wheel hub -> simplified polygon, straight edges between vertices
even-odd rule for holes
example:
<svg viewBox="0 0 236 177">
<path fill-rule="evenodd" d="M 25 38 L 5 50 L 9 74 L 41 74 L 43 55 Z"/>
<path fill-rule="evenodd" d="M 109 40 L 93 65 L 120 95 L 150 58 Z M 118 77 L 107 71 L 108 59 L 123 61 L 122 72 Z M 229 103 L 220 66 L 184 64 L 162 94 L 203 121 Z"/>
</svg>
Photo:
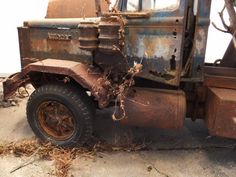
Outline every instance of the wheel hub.
<svg viewBox="0 0 236 177">
<path fill-rule="evenodd" d="M 75 119 L 73 115 L 69 109 L 64 105 L 56 101 L 46 101 L 42 103 L 41 103 L 39 107 L 38 106 L 37 115 L 38 121 L 40 126 L 45 133 L 51 137 L 56 140 L 63 141 L 68 139 L 71 138 L 74 133 L 76 129 Z"/>
</svg>

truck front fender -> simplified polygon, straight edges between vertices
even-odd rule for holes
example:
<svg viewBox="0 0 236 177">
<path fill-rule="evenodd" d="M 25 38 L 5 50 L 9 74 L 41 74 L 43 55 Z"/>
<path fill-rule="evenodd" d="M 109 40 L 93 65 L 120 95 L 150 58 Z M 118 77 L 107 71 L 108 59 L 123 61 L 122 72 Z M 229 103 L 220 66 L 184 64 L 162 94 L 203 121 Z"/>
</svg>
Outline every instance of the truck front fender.
<svg viewBox="0 0 236 177">
<path fill-rule="evenodd" d="M 8 78 L 3 84 L 4 95 L 4 99 L 8 99 L 18 88 L 24 86 L 29 83 L 30 83 L 30 79 L 29 74 L 33 72 L 52 74 L 62 75 L 67 76 L 71 78 L 84 88 L 91 91 L 92 95 L 97 99 L 99 103 L 99 107 L 106 107 L 109 103 L 107 96 L 107 90 L 100 84 L 99 83 L 100 78 L 103 76 L 101 72 L 96 71 L 96 72 L 91 69 L 88 65 L 80 63 L 80 62 L 61 60 L 53 59 L 48 59 L 40 61 L 27 65 L 25 68 L 23 68 L 21 72 L 14 75 Z"/>
</svg>

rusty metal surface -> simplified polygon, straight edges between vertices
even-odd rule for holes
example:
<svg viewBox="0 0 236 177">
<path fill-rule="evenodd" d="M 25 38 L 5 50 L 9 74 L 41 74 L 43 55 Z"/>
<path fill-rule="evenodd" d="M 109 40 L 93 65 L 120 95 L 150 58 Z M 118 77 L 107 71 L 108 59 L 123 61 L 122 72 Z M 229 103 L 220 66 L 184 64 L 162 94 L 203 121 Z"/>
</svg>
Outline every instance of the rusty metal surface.
<svg viewBox="0 0 236 177">
<path fill-rule="evenodd" d="M 162 90 L 134 88 L 130 94 L 124 98 L 125 120 L 124 118 L 121 122 L 128 125 L 146 127 L 152 127 L 157 128 L 170 129 L 175 130 L 183 128 L 183 124 L 186 114 L 186 100 L 184 92 L 180 91 Z"/>
<path fill-rule="evenodd" d="M 236 78 L 234 77 L 229 77 L 219 76 L 215 76 L 205 75 L 204 81 L 204 85 L 210 87 L 227 88 L 232 89 L 236 89 Z"/>
<path fill-rule="evenodd" d="M 106 14 L 103 18 L 85 19 L 49 19 L 38 21 L 29 21 L 25 23 L 25 27 L 19 29 L 21 52 L 23 67 L 36 59 L 40 60 L 50 58 L 76 61 L 90 64 L 95 63 L 101 67 L 105 66 L 105 69 L 114 67 L 114 63 L 118 63 L 125 68 L 129 67 L 133 67 L 134 63 L 142 63 L 144 69 L 136 76 L 147 79 L 179 87 L 181 74 L 183 66 L 183 60 L 185 36 L 186 31 L 188 2 L 187 0 L 180 0 L 178 7 L 173 10 L 165 10 L 158 11 L 152 10 L 148 11 L 148 15 L 142 16 L 147 11 L 133 12 L 128 12 L 122 6 L 117 13 Z M 200 59 L 205 53 L 204 49 L 209 21 L 207 9 L 209 10 L 210 1 L 206 3 L 201 0 L 198 5 L 205 8 L 200 9 L 199 16 L 197 23 L 196 42 L 196 53 L 192 69 L 202 63 Z M 89 24 L 94 23 L 93 33 L 89 28 L 82 30 L 83 24 Z M 126 14 L 135 14 L 135 16 L 129 16 Z M 201 67 L 198 72 L 203 72 Z M 101 55 L 104 58 L 96 58 Z M 62 4 L 67 2 L 60 2 Z M 75 2 L 82 4 L 82 2 Z M 68 2 L 73 4 L 74 2 Z"/>
<path fill-rule="evenodd" d="M 232 138 L 236 138 L 236 91 L 235 89 L 231 89 L 215 88 L 211 87 L 208 91 L 208 96 L 206 106 L 207 113 L 206 116 L 206 121 L 210 134 L 225 137 Z"/>
<path fill-rule="evenodd" d="M 28 84 L 30 80 L 31 79 L 24 74 L 25 73 L 19 72 L 21 73 L 17 73 L 11 76 L 5 81 L 3 83 L 3 90 L 4 100 L 6 100 L 16 92 L 18 88 L 23 86 L 24 87 L 27 82 Z"/>
<path fill-rule="evenodd" d="M 100 0 L 101 5 L 102 6 L 98 7 L 98 0 L 50 0 L 48 6 L 48 8 L 46 18 L 80 18 L 91 17 L 95 17 L 101 14 L 99 11 L 100 8 L 101 10 L 101 12 L 107 12 L 108 10 L 108 5 L 104 0 Z"/>
<path fill-rule="evenodd" d="M 26 74 L 32 72 L 32 71 L 37 72 L 49 73 L 56 74 L 60 74 L 68 76 L 70 76 L 73 78 L 85 88 L 91 90 L 96 84 L 99 77 L 100 79 L 101 74 L 99 73 L 93 73 L 93 72 L 89 70 L 89 66 L 78 62 L 71 61 L 67 61 L 52 59 L 47 59 L 42 61 L 30 64 L 21 71 Z"/>
<path fill-rule="evenodd" d="M 203 69 L 205 60 L 206 46 L 207 42 L 208 30 L 210 22 L 210 16 L 211 4 L 211 0 L 199 0 L 198 3 L 197 13 L 196 20 L 195 29 L 194 46 L 193 52 L 194 52 L 192 59 L 190 71 L 189 79 L 194 81 L 198 80 L 199 81 L 203 81 Z"/>
<path fill-rule="evenodd" d="M 98 28 L 97 24 L 93 23 L 85 22 L 84 23 L 80 23 L 78 27 L 79 29 L 79 37 L 80 47 L 81 49 L 90 50 L 94 50 L 98 48 Z"/>
<path fill-rule="evenodd" d="M 67 60 L 74 61 L 78 61 L 91 64 L 92 62 L 92 52 L 84 50 L 80 48 L 81 44 L 80 38 L 80 31 L 79 24 L 88 23 L 93 24 L 95 28 L 97 23 L 99 22 L 100 18 L 84 19 L 74 18 L 76 19 L 50 19 L 27 21 L 25 22 L 23 27 L 18 28 L 19 40 L 20 44 L 20 48 L 22 67 L 25 67 L 27 64 L 44 59 L 50 58 Z M 93 33 L 89 39 L 93 38 L 97 40 L 97 35 Z M 91 35 L 91 33 L 88 34 Z M 91 42 L 91 40 L 88 41 Z"/>
<path fill-rule="evenodd" d="M 205 69 L 204 80 L 204 85 L 208 87 L 214 87 L 223 88 L 236 89 L 236 69 L 234 68 L 221 67 L 205 66 L 204 71 Z"/>
<path fill-rule="evenodd" d="M 208 75 L 222 76 L 231 77 L 236 77 L 236 69 L 234 68 L 229 67 L 213 66 L 205 66 L 204 69 L 204 73 Z"/>
<path fill-rule="evenodd" d="M 124 43 L 124 55 L 128 57 L 130 66 L 135 62 L 139 63 L 142 62 L 143 66 L 143 72 L 138 75 L 140 77 L 172 85 L 178 86 L 180 79 L 180 75 L 182 67 L 183 45 L 185 30 L 186 19 L 187 9 L 187 0 L 180 0 L 179 6 L 174 10 L 165 10 L 160 11 L 150 10 L 148 17 L 138 18 L 128 18 L 125 20 L 124 31 L 125 40 Z"/>
<path fill-rule="evenodd" d="M 78 28 L 76 29 L 60 29 L 38 28 L 27 28 L 23 27 L 18 29 L 19 33 L 20 48 L 22 67 L 24 67 L 29 63 L 45 59 L 50 58 L 74 61 L 79 61 L 85 63 L 92 63 L 92 54 L 91 52 L 80 49 L 80 43 L 78 39 L 79 37 L 79 32 Z"/>
<path fill-rule="evenodd" d="M 28 75 L 33 72 L 53 74 L 62 75 L 66 77 L 70 77 L 73 79 L 84 88 L 90 90 L 95 99 L 99 101 L 99 105 L 102 109 L 102 107 L 106 107 L 109 103 L 111 101 L 107 97 L 108 94 L 106 89 L 102 86 L 104 85 L 99 84 L 99 80 L 103 75 L 98 70 L 94 71 L 92 67 L 91 69 L 88 65 L 77 62 L 71 61 L 67 61 L 52 59 L 47 59 L 42 61 L 41 61 L 30 64 L 23 68 L 21 72 L 12 77 L 9 77 L 7 81 L 3 83 L 4 93 L 4 98 L 6 99 L 14 93 L 17 89 L 18 88 L 25 85 L 26 84 L 30 81 Z M 99 90 L 99 93 L 97 93 L 97 90 Z"/>
<path fill-rule="evenodd" d="M 75 119 L 76 119 L 68 107 L 56 101 L 44 101 L 39 105 L 36 113 L 37 119 L 41 129 L 48 135 L 54 139 L 60 141 L 65 141 L 71 138 L 76 130 L 76 126 Z"/>
<path fill-rule="evenodd" d="M 116 50 L 120 51 L 122 46 L 120 44 L 120 33 L 121 23 L 119 22 L 117 17 L 109 17 L 107 18 L 103 17 L 102 19 L 101 17 L 101 21 L 99 24 L 99 50 L 105 52 L 109 52 L 111 53 L 115 51 Z"/>
</svg>

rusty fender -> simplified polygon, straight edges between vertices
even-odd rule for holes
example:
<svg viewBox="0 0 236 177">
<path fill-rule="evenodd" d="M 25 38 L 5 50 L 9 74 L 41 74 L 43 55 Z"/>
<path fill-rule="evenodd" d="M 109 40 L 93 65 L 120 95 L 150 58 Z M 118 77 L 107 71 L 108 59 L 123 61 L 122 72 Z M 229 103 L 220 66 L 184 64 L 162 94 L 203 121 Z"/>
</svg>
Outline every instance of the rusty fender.
<svg viewBox="0 0 236 177">
<path fill-rule="evenodd" d="M 162 90 L 141 88 L 133 88 L 131 93 L 125 97 L 123 102 L 125 118 L 121 120 L 121 122 L 128 125 L 144 127 L 149 127 L 166 129 L 177 130 L 183 128 L 185 116 L 186 116 L 186 99 L 185 95 L 183 91 Z"/>
<path fill-rule="evenodd" d="M 27 84 L 30 83 L 29 73 L 31 72 L 35 72 L 51 74 L 64 75 L 73 79 L 84 88 L 91 91 L 92 94 L 99 103 L 100 108 L 106 107 L 109 103 L 109 99 L 107 97 L 108 94 L 106 89 L 100 84 L 100 86 L 98 82 L 101 77 L 102 77 L 101 73 L 97 72 L 93 72 L 89 66 L 85 64 L 83 64 L 79 62 L 60 60 L 54 59 L 48 59 L 30 64 L 23 68 L 21 72 L 16 74 L 11 77 L 10 77 L 3 83 L 4 95 L 4 99 L 8 99 L 12 94 L 14 94 L 17 89 L 18 88 Z"/>
</svg>

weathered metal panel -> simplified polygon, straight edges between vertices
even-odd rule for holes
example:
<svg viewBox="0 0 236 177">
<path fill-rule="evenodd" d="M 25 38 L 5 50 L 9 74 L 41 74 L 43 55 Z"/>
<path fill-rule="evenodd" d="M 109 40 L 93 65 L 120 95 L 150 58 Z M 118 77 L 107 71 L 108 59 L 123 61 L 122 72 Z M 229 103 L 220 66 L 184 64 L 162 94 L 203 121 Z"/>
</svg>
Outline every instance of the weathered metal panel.
<svg viewBox="0 0 236 177">
<path fill-rule="evenodd" d="M 231 89 L 215 88 L 211 87 L 213 88 L 209 88 L 207 102 L 206 107 L 207 113 L 206 117 L 206 121 L 210 134 L 225 137 L 231 138 L 235 138 L 236 136 L 236 91 L 235 89 Z"/>
<path fill-rule="evenodd" d="M 185 30 L 187 4 L 187 0 L 181 0 L 178 8 L 172 11 L 164 11 L 166 10 L 158 11 L 149 11 L 151 17 L 141 18 L 127 18 L 124 28 L 125 32 L 125 40 L 124 53 L 129 59 L 130 66 L 133 66 L 134 61 L 139 63 L 142 62 L 143 66 L 143 71 L 137 76 L 157 81 L 158 81 L 177 86 L 179 83 L 182 66 L 183 46 L 183 42 Z"/>
<path fill-rule="evenodd" d="M 27 62 L 22 60 L 24 59 L 22 58 L 26 58 L 25 59 L 29 57 L 30 57 L 30 38 L 29 31 L 27 27 L 19 27 L 18 30 L 19 45 L 20 49 L 21 64 L 21 68 L 22 68 L 28 64 L 32 62 L 29 61 Z"/>
<path fill-rule="evenodd" d="M 197 11 L 198 11 L 196 19 L 196 23 L 194 47 L 194 54 L 192 60 L 192 64 L 190 74 L 190 80 L 194 80 L 203 81 L 203 70 L 205 58 L 206 48 L 208 32 L 208 30 L 210 22 L 210 14 L 211 4 L 211 0 L 198 0 L 198 7 Z"/>
<path fill-rule="evenodd" d="M 6 100 L 16 92 L 19 87 L 24 86 L 25 86 L 26 83 L 29 83 L 29 78 L 24 74 L 26 73 L 20 72 L 18 73 L 17 73 L 7 78 L 8 79 L 3 82 L 3 90 L 4 100 Z"/>
<path fill-rule="evenodd" d="M 124 113 L 122 110 L 120 114 L 125 114 L 125 118 L 121 122 L 128 125 L 146 127 L 152 127 L 157 128 L 170 129 L 175 130 L 183 128 L 184 121 L 186 114 L 186 100 L 184 92 L 180 91 L 162 90 L 151 89 L 137 88 L 133 88 L 130 94 L 125 97 L 123 103 L 124 109 Z"/>
<path fill-rule="evenodd" d="M 49 19 L 38 21 L 29 21 L 24 24 L 30 28 L 29 35 L 29 56 L 24 57 L 22 60 L 35 58 L 39 59 L 52 58 L 57 58 L 78 61 L 77 58 L 87 63 L 92 63 L 92 52 L 86 51 L 81 44 L 89 45 L 89 48 L 96 49 L 96 44 L 99 44 L 99 52 L 122 53 L 120 59 L 122 64 L 124 57 L 127 61 L 125 62 L 132 68 L 135 62 L 142 62 L 143 68 L 142 72 L 136 77 L 141 77 L 152 80 L 166 83 L 171 85 L 178 86 L 180 82 L 180 78 L 182 66 L 183 51 L 187 6 L 187 0 L 180 0 L 179 7 L 171 10 L 152 10 L 147 13 L 151 14 L 147 16 L 121 16 L 104 18 L 99 22 L 99 18 L 91 19 L 86 19 L 82 21 L 82 19 Z M 92 22 L 98 24 L 98 37 L 99 41 L 95 40 L 95 36 L 92 38 L 78 36 L 78 25 L 82 23 L 89 23 Z M 104 65 L 103 60 L 97 64 Z M 59 39 L 50 40 L 58 36 Z M 111 61 L 110 67 L 108 63 L 109 68 L 113 66 Z M 104 60 L 111 56 L 105 56 Z M 70 39 L 68 40 L 63 40 L 63 38 Z M 116 21 L 112 20 L 112 18 L 116 19 Z M 102 59 L 94 59 L 97 61 Z"/>
<path fill-rule="evenodd" d="M 96 70 L 94 72 L 93 68 L 90 68 L 89 65 L 83 64 L 79 62 L 69 61 L 65 61 L 58 59 L 47 59 L 39 62 L 32 63 L 23 68 L 21 72 L 16 74 L 11 77 L 10 77 L 3 83 L 4 97 L 6 99 L 13 94 L 19 87 L 24 86 L 28 83 L 30 82 L 30 76 L 29 78 L 30 73 L 34 72 L 61 75 L 72 78 L 79 84 L 84 88 L 90 90 L 92 94 L 98 101 L 101 108 L 106 106 L 109 104 L 110 100 L 109 101 L 107 90 L 100 84 L 99 83 L 99 79 L 103 77 L 103 74 Z M 97 90 L 99 90 L 99 93 L 97 93 Z"/>
<path fill-rule="evenodd" d="M 70 76 L 73 78 L 85 88 L 88 89 L 92 90 L 92 88 L 96 85 L 98 78 L 102 75 L 98 72 L 92 72 L 88 65 L 80 63 L 80 62 L 69 61 L 65 61 L 58 59 L 47 59 L 42 61 L 30 64 L 21 71 L 26 74 L 32 72 L 37 72 L 48 73 L 66 75 Z"/>
<path fill-rule="evenodd" d="M 97 8 L 96 6 L 97 0 L 50 0 L 48 6 L 48 8 L 46 18 L 80 18 L 95 17 L 99 15 L 98 10 L 99 8 L 101 8 L 102 13 L 103 12 L 107 12 L 109 7 L 107 3 L 103 0 L 100 0 L 102 6 Z"/>
<path fill-rule="evenodd" d="M 107 17 L 109 18 L 104 17 L 102 19 L 101 17 L 101 22 L 99 24 L 99 47 L 100 51 L 105 52 L 114 53 L 115 50 L 121 51 L 120 38 L 120 33 L 121 23 L 119 22 L 117 17 Z"/>
<path fill-rule="evenodd" d="M 226 88 L 231 89 L 236 89 L 236 70 L 235 68 L 221 67 L 205 66 L 204 69 L 205 73 L 204 78 L 204 85 L 208 87 Z"/>
<path fill-rule="evenodd" d="M 78 61 L 85 63 L 92 63 L 92 54 L 91 52 L 80 49 L 79 34 L 79 29 L 60 29 L 51 28 L 53 29 L 47 28 L 28 28 L 24 27 L 19 29 L 21 55 L 22 59 L 22 65 L 23 67 L 30 63 L 44 59 L 51 58 L 57 59 L 58 58 L 65 60 Z"/>
<path fill-rule="evenodd" d="M 98 46 L 98 27 L 95 23 L 83 22 L 84 23 L 80 23 L 78 27 L 79 29 L 79 37 L 78 39 L 80 43 L 80 47 L 81 49 L 90 50 L 95 50 Z"/>
</svg>

